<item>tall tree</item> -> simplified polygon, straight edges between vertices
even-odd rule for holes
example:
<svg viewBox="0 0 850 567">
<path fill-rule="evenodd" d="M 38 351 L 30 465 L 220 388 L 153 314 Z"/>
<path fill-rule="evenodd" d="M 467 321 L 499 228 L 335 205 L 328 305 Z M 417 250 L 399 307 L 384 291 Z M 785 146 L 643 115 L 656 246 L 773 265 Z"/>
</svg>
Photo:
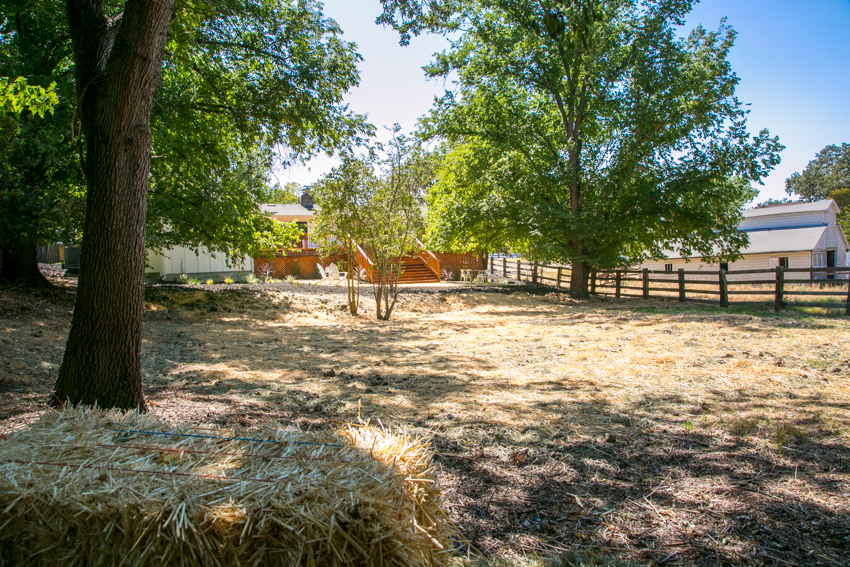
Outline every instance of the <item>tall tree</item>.
<svg viewBox="0 0 850 567">
<path fill-rule="evenodd" d="M 120 13 L 106 13 L 101 0 L 67 0 L 68 22 L 73 44 L 79 118 L 86 145 L 84 168 L 87 184 L 86 209 L 80 271 L 75 307 L 64 356 L 51 397 L 51 404 L 70 403 L 129 409 L 146 409 L 142 388 L 140 364 L 145 252 L 145 223 L 151 152 L 150 112 L 159 81 L 168 27 L 173 11 L 173 0 L 128 0 Z"/>
<path fill-rule="evenodd" d="M 322 151 L 332 151 L 372 128 L 341 104 L 344 93 L 358 81 L 356 46 L 341 40 L 338 24 L 322 15 L 321 4 L 313 0 L 224 0 L 214 3 L 179 0 L 173 20 L 171 3 L 153 8 L 149 0 L 128 0 L 110 10 L 97 0 L 69 0 L 68 11 L 74 46 L 80 122 L 83 134 L 88 192 L 77 303 L 65 355 L 51 400 L 126 408 L 143 407 L 139 357 L 145 244 L 149 250 L 176 245 L 201 246 L 235 255 L 291 241 L 293 232 L 261 213 L 258 206 L 267 194 L 270 170 L 276 149 L 283 147 L 288 162 Z"/>
<path fill-rule="evenodd" d="M 844 143 L 840 145 L 830 145 L 821 150 L 808 164 L 803 173 L 795 172 L 786 181 L 786 192 L 790 195 L 796 195 L 807 201 L 812 201 L 833 198 L 842 210 L 837 219 L 846 233 L 850 234 L 850 214 L 848 210 L 850 206 L 850 144 Z"/>
<path fill-rule="evenodd" d="M 461 30 L 460 37 L 425 70 L 432 76 L 457 76 L 457 88 L 438 101 L 425 125 L 430 134 L 446 140 L 455 155 L 475 153 L 473 168 L 464 160 L 446 159 L 464 172 L 454 176 L 471 184 L 457 194 L 469 196 L 471 206 L 492 205 L 486 214 L 510 221 L 505 244 L 520 249 L 533 259 L 568 262 L 572 265 L 571 294 L 586 298 L 591 268 L 610 268 L 661 255 L 663 248 L 678 247 L 683 254 L 718 259 L 735 257 L 747 238 L 737 231 L 741 206 L 755 195 L 748 182 L 757 182 L 778 162 L 779 142 L 765 131 L 751 138 L 746 129 L 746 112 L 734 93 L 738 81 L 726 59 L 736 34 L 724 25 L 715 33 L 699 27 L 683 39 L 675 33 L 694 2 L 687 0 L 576 0 L 572 1 L 458 0 L 438 1 L 384 0 L 384 13 L 379 21 L 395 25 L 405 39 L 428 28 L 433 31 Z M 440 224 L 461 234 L 470 228 L 443 217 Z M 454 191 L 444 183 L 437 190 Z"/>
</svg>

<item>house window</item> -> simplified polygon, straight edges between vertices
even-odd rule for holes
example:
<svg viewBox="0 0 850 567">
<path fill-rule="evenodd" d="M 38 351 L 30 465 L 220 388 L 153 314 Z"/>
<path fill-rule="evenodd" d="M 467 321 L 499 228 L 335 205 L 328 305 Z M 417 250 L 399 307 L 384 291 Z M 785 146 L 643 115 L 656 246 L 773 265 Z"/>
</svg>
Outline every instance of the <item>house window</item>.
<svg viewBox="0 0 850 567">
<path fill-rule="evenodd" d="M 789 258 L 787 257 L 779 257 L 778 260 L 778 265 L 783 268 L 787 269 L 789 266 Z"/>
<path fill-rule="evenodd" d="M 720 269 L 728 272 L 729 268 L 728 262 L 721 262 L 720 265 Z"/>
<path fill-rule="evenodd" d="M 812 252 L 812 268 L 822 268 L 827 266 L 827 254 L 823 252 Z"/>
<path fill-rule="evenodd" d="M 673 264 L 671 263 L 667 263 L 669 264 L 665 264 L 665 272 L 668 273 L 673 273 Z"/>
</svg>

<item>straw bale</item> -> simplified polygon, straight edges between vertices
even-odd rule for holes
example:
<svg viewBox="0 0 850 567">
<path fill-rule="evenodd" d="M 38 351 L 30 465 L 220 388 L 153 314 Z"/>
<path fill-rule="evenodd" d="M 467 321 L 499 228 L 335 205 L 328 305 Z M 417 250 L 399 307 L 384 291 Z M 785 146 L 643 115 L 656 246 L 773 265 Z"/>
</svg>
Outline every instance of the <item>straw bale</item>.
<svg viewBox="0 0 850 567">
<path fill-rule="evenodd" d="M 254 429 L 200 430 L 167 427 L 148 415 L 75 409 L 48 410 L 32 427 L 0 440 L 0 565 L 152 565 L 209 566 L 213 565 L 436 566 L 448 564 L 448 528 L 440 507 L 440 493 L 434 477 L 428 444 L 370 426 L 350 426 L 336 432 L 304 432 L 270 425 Z"/>
</svg>

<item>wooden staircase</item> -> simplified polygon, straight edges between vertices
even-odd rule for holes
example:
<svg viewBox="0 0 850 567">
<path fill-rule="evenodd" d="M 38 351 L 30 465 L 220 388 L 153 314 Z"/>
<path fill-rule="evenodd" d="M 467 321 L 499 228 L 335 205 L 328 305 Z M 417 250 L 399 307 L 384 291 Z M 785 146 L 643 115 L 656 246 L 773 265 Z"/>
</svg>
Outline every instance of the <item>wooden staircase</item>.
<svg viewBox="0 0 850 567">
<path fill-rule="evenodd" d="M 398 278 L 398 283 L 403 284 L 434 283 L 439 283 L 440 279 L 435 271 L 437 267 L 430 267 L 422 256 L 429 253 L 421 253 L 418 255 L 406 255 L 401 258 L 401 272 Z M 368 252 L 358 246 L 358 261 L 361 267 L 366 267 L 366 278 L 371 284 L 373 272 L 376 269 L 373 264 Z M 398 267 L 399 262 L 394 262 L 394 268 Z"/>
<path fill-rule="evenodd" d="M 404 256 L 401 260 L 401 273 L 398 279 L 399 283 L 405 284 L 416 283 L 439 283 L 439 279 L 420 257 L 416 256 Z"/>
</svg>

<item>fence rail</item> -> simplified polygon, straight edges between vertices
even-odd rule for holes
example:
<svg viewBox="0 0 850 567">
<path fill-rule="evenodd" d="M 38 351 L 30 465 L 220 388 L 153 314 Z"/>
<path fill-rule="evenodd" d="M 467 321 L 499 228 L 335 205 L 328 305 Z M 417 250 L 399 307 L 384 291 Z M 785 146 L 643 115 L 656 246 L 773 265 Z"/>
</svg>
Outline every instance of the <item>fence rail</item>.
<svg viewBox="0 0 850 567">
<path fill-rule="evenodd" d="M 707 302 L 715 303 L 722 307 L 729 307 L 734 296 L 736 304 L 764 303 L 768 300 L 747 300 L 746 296 L 773 296 L 774 310 L 778 311 L 787 306 L 843 308 L 846 315 L 850 315 L 850 267 L 838 268 L 784 268 L 780 266 L 774 269 L 720 270 L 713 272 L 680 269 L 676 272 L 644 269 L 629 269 L 591 272 L 589 280 L 590 295 L 611 296 L 616 298 L 673 299 L 680 301 Z M 491 276 L 569 289 L 571 273 L 570 267 L 537 265 L 513 258 L 490 256 L 487 269 Z M 755 280 L 730 279 L 730 276 L 758 275 L 766 275 Z M 811 298 L 816 301 L 785 300 L 794 297 Z M 805 280 L 798 276 L 806 272 L 812 279 Z"/>
</svg>

